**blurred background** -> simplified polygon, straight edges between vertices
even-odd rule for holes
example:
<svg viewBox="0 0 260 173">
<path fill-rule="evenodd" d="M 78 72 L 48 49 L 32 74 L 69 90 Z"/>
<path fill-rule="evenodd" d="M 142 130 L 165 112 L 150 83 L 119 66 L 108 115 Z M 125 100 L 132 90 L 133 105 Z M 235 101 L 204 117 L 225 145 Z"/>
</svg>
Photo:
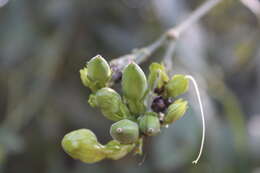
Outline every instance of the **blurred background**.
<svg viewBox="0 0 260 173">
<path fill-rule="evenodd" d="M 148 139 L 144 146 L 145 158 L 130 154 L 126 157 L 117 161 L 106 160 L 92 165 L 77 161 L 65 154 L 61 147 L 60 143 L 63 136 L 70 131 L 81 128 L 89 128 L 95 132 L 100 142 L 105 143 L 110 140 L 109 129 L 112 122 L 104 118 L 98 110 L 90 107 L 86 102 L 90 91 L 82 85 L 79 76 L 79 71 L 91 57 L 100 54 L 110 60 L 130 52 L 135 48 L 139 48 L 151 43 L 168 29 L 184 20 L 188 14 L 205 1 L 201 0 L 113 0 L 109 1 L 99 0 L 18 0 L 0 0 L 0 172 L 7 173 L 56 173 L 61 172 L 66 173 L 121 172 L 128 173 L 137 172 L 148 173 L 167 172 L 194 173 L 260 173 L 260 28 L 258 23 L 260 16 L 260 2 L 256 0 L 224 0 L 197 23 L 191 26 L 177 43 L 176 49 L 172 58 L 173 67 L 172 73 L 180 72 L 194 75 L 198 82 L 202 93 L 206 116 L 206 141 L 203 156 L 197 167 L 191 164 L 198 152 L 201 138 L 201 125 L 198 106 L 192 85 L 189 94 L 184 95 L 189 101 L 189 109 L 185 116 L 167 129 L 163 129 L 160 135 Z M 141 65 L 146 74 L 148 65 L 152 62 L 161 62 L 166 48 L 162 48 L 145 63 Z"/>
</svg>

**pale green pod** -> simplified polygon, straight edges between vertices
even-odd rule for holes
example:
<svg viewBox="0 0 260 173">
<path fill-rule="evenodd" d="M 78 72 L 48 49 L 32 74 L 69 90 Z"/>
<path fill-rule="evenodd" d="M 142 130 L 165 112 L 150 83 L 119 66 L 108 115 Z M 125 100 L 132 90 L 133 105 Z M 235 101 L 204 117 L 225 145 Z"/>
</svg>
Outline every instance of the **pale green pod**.
<svg viewBox="0 0 260 173">
<path fill-rule="evenodd" d="M 136 144 L 135 143 L 129 144 L 122 144 L 119 142 L 115 140 L 112 140 L 105 145 L 105 149 L 104 151 L 106 155 L 106 158 L 113 159 L 113 160 L 117 160 L 122 158 L 128 154 L 128 153 L 132 151 Z"/>
<path fill-rule="evenodd" d="M 153 63 L 149 66 L 149 70 L 150 72 L 148 78 L 148 82 L 150 89 L 157 88 L 162 88 L 164 84 L 168 82 L 169 80 L 169 78 L 167 74 L 164 66 L 158 63 Z M 157 82 L 157 86 L 155 86 L 155 82 Z"/>
<path fill-rule="evenodd" d="M 145 134 L 149 136 L 153 136 L 157 135 L 160 131 L 160 122 L 157 114 L 153 112 L 147 112 L 144 116 L 140 117 L 138 123 L 139 121 L 139 126 L 141 131 Z"/>
<path fill-rule="evenodd" d="M 133 63 L 135 62 L 131 63 L 124 69 L 122 79 L 122 88 L 124 96 L 128 99 L 133 100 L 141 100 L 144 96 L 147 90 L 147 86 L 148 88 L 146 77 L 144 73 L 140 67 L 135 63 Z"/>
<path fill-rule="evenodd" d="M 110 133 L 113 139 L 118 141 L 122 144 L 129 144 L 134 143 L 138 140 L 139 136 L 139 129 L 138 124 L 130 120 L 124 119 L 125 120 L 121 120 L 113 124 L 112 125 L 110 129 Z"/>
<path fill-rule="evenodd" d="M 78 159 L 84 162 L 89 163 L 94 163 L 99 161 L 105 158 L 106 156 L 104 152 L 103 151 L 105 147 L 97 141 L 95 134 L 91 131 L 87 129 L 79 129 L 66 134 L 62 140 L 62 146 L 65 152 L 75 159 Z"/>
<path fill-rule="evenodd" d="M 88 71 L 87 75 L 90 81 L 97 83 L 101 86 L 99 87 L 104 87 L 109 80 L 111 76 L 111 70 L 109 65 L 105 59 L 102 56 L 98 55 L 94 57 L 87 63 L 87 67 Z"/>
<path fill-rule="evenodd" d="M 168 107 L 163 123 L 165 126 L 165 124 L 169 124 L 174 122 L 182 117 L 185 113 L 188 107 L 187 103 L 188 102 L 182 99 L 179 99 L 177 100 Z"/>
<path fill-rule="evenodd" d="M 122 101 L 121 96 L 114 90 L 110 88 L 103 88 L 99 90 L 94 94 L 91 94 L 89 98 L 89 104 L 93 107 L 99 107 L 106 118 L 113 121 L 117 121 L 128 118 L 130 115 L 129 111 L 127 107 Z"/>
<path fill-rule="evenodd" d="M 188 90 L 189 84 L 189 79 L 184 75 L 183 75 L 177 74 L 179 75 L 174 75 L 170 81 L 168 82 L 166 86 L 167 94 L 170 97 L 176 97 L 184 93 Z"/>
</svg>

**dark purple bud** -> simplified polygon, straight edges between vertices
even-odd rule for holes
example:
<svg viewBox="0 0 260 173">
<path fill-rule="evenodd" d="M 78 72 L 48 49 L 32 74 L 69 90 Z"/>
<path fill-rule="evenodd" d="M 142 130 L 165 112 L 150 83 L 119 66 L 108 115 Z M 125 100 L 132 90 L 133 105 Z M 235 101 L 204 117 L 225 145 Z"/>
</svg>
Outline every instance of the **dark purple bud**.
<svg viewBox="0 0 260 173">
<path fill-rule="evenodd" d="M 161 112 L 163 113 L 173 101 L 172 100 L 171 98 L 164 98 L 161 96 L 157 96 L 153 101 L 152 105 L 151 106 L 151 107 L 153 111 L 158 113 Z"/>
<path fill-rule="evenodd" d="M 164 112 L 166 108 L 166 106 L 164 102 L 164 100 L 162 96 L 159 96 L 154 99 L 151 107 L 153 111 L 159 113 L 160 112 Z"/>
</svg>

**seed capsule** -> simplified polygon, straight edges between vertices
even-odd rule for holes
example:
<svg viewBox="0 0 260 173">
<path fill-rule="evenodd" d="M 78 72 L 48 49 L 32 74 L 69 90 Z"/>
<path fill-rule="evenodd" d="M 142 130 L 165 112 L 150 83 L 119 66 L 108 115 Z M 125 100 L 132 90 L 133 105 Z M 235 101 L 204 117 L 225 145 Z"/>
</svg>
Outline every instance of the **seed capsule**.
<svg viewBox="0 0 260 173">
<path fill-rule="evenodd" d="M 94 94 L 90 95 L 89 100 L 90 105 L 93 107 L 97 107 L 101 108 L 101 110 L 105 117 L 113 121 L 118 121 L 126 118 L 130 116 L 130 114 L 127 107 L 122 101 L 121 97 L 117 92 L 110 88 L 103 88 L 99 90 Z"/>
<path fill-rule="evenodd" d="M 146 77 L 144 73 L 140 67 L 135 63 L 131 63 L 124 69 L 122 79 L 122 87 L 124 96 L 128 99 L 133 100 L 139 100 L 143 98 L 147 90 L 147 82 Z"/>
<path fill-rule="evenodd" d="M 187 105 L 187 101 L 184 101 L 183 99 L 179 99 L 177 100 L 168 107 L 167 112 L 165 116 L 163 124 L 165 124 L 163 125 L 169 124 L 174 122 L 180 118 L 184 115 L 188 107 Z"/>
<path fill-rule="evenodd" d="M 139 122 L 139 126 L 141 131 L 145 134 L 149 136 L 154 136 L 160 132 L 160 122 L 158 117 L 156 113 L 152 112 L 149 112 L 144 115 L 145 116 L 140 117 Z"/>
<path fill-rule="evenodd" d="M 137 123 L 134 122 L 130 120 L 124 119 L 125 120 L 121 120 L 113 124 L 112 125 L 110 129 L 110 133 L 113 139 L 118 141 L 122 144 L 129 144 L 134 143 L 138 140 L 139 136 L 139 129 Z"/>
<path fill-rule="evenodd" d="M 187 79 L 185 75 L 174 75 L 171 80 L 167 83 L 166 87 L 167 93 L 169 97 L 176 97 L 184 93 L 188 90 L 189 82 L 189 80 Z"/>
<path fill-rule="evenodd" d="M 75 159 L 78 159 L 84 162 L 88 163 L 92 163 L 97 162 L 105 158 L 106 156 L 103 151 L 104 147 L 103 145 L 98 142 L 96 137 L 94 133 L 91 131 L 87 129 L 80 129 L 71 132 L 64 136 L 62 140 L 62 146 L 66 153 L 68 154 Z"/>
</svg>

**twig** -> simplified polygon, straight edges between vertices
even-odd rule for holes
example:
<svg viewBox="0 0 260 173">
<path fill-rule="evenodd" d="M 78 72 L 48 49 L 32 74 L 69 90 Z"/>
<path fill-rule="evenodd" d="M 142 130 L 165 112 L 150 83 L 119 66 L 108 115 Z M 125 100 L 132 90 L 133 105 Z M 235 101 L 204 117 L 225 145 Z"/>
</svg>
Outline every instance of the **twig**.
<svg viewBox="0 0 260 173">
<path fill-rule="evenodd" d="M 170 36 L 174 38 L 175 39 L 179 38 L 182 33 L 186 30 L 191 27 L 191 25 L 195 23 L 196 22 L 208 12 L 216 5 L 223 0 L 208 0 L 193 12 L 192 12 L 188 18 L 181 23 L 175 27 L 172 28 L 168 30 L 168 36 Z"/>
<path fill-rule="evenodd" d="M 112 60 L 110 63 L 111 66 L 115 66 L 115 65 L 120 69 L 121 69 L 130 61 L 134 61 L 139 64 L 143 62 L 154 52 L 164 44 L 167 39 L 167 38 L 166 34 L 163 34 L 160 38 L 153 43 L 145 47 L 138 49 L 132 50 L 134 51 L 130 54 L 124 55 L 118 58 Z"/>
<path fill-rule="evenodd" d="M 142 63 L 143 62 L 149 58 L 151 54 L 152 54 L 162 46 L 167 41 L 170 39 L 171 41 L 175 42 L 186 29 L 188 29 L 191 25 L 197 21 L 202 17 L 216 5 L 223 0 L 208 0 L 192 13 L 191 14 L 188 18 L 178 25 L 177 26 L 170 29 L 165 33 L 157 40 L 153 43 L 143 48 L 137 49 L 131 54 L 128 54 L 120 57 L 111 61 L 110 64 L 114 73 L 114 75 L 117 77 L 121 75 L 116 74 L 122 71 L 122 70 L 129 62 L 134 61 L 138 64 Z M 171 46 L 172 48 L 171 52 L 173 52 L 174 48 L 175 47 Z M 170 53 L 167 57 L 168 57 L 172 56 L 171 55 Z M 113 80 L 117 80 L 116 78 Z"/>
<path fill-rule="evenodd" d="M 170 72 L 172 67 L 172 56 L 175 49 L 176 43 L 176 41 L 172 40 L 168 45 L 163 59 L 164 63 L 166 69 Z"/>
</svg>

